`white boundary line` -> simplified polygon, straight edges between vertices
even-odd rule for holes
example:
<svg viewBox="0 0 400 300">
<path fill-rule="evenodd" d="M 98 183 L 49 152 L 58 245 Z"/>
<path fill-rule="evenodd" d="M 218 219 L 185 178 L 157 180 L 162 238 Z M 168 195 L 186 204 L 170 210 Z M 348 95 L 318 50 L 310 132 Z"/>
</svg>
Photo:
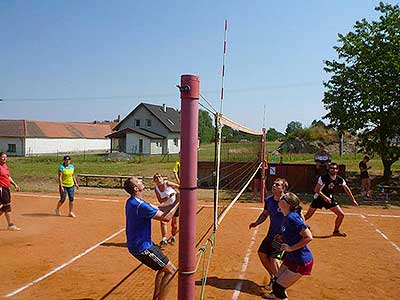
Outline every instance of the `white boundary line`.
<svg viewBox="0 0 400 300">
<path fill-rule="evenodd" d="M 21 287 L 5 295 L 4 298 L 7 298 L 13 296 L 41 281 L 71 264 L 80 258 L 89 253 L 98 247 L 103 243 L 104 243 L 118 235 L 126 229 L 124 228 L 123 228 L 118 231 L 95 245 L 85 250 L 85 251 L 74 257 L 68 261 L 57 267 L 51 270 L 51 271 L 44 275 Z"/>
<path fill-rule="evenodd" d="M 366 222 L 378 233 L 386 240 L 400 253 L 400 247 L 398 246 L 393 242 L 379 229 L 362 214 L 360 214 L 361 218 Z"/>
<path fill-rule="evenodd" d="M 49 198 L 59 199 L 59 196 L 47 195 L 34 194 L 24 193 L 18 193 L 16 196 L 14 193 L 14 196 L 30 197 Z M 76 200 L 85 200 L 90 201 L 109 202 L 120 202 L 119 200 L 107 199 L 98 198 L 80 197 L 75 197 Z"/>
<path fill-rule="evenodd" d="M 252 247 L 253 247 L 256 240 L 256 235 L 258 231 L 258 227 L 257 229 L 255 229 L 251 238 L 251 241 L 247 250 L 242 266 L 241 272 L 239 276 L 239 282 L 236 284 L 234 292 L 233 291 L 232 298 L 233 300 L 237 300 L 240 294 L 243 282 L 242 279 L 243 279 L 248 266 L 249 261 L 251 253 Z"/>
</svg>

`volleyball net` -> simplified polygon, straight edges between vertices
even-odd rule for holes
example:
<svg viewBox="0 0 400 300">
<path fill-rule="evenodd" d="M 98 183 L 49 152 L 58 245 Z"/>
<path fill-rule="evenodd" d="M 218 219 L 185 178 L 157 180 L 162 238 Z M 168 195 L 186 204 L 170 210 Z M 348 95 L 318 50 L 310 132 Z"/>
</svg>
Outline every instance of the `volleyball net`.
<svg viewBox="0 0 400 300">
<path fill-rule="evenodd" d="M 214 230 L 216 230 L 226 214 L 240 198 L 246 198 L 246 200 L 257 200 L 253 198 L 258 197 L 257 191 L 262 191 L 261 180 L 262 170 L 264 166 L 265 138 L 262 131 L 256 131 L 246 127 L 220 114 L 215 115 L 216 136 L 215 141 L 214 175 Z M 245 193 L 250 191 L 253 193 Z"/>
<path fill-rule="evenodd" d="M 208 173 L 202 173 L 201 166 L 199 171 L 204 176 L 199 176 L 199 187 L 212 179 L 212 187 L 214 191 L 213 212 L 213 219 L 206 231 L 202 236 L 203 243 L 196 253 L 198 257 L 196 270 L 201 271 L 201 286 L 200 299 L 204 299 L 209 268 L 213 252 L 217 242 L 218 227 L 222 224 L 223 220 L 236 203 L 242 199 L 246 201 L 255 201 L 259 202 L 265 193 L 264 177 L 266 165 L 265 163 L 265 130 L 261 131 L 256 131 L 246 127 L 218 113 L 214 114 L 215 128 L 215 147 L 213 165 L 213 169 L 208 169 Z"/>
</svg>

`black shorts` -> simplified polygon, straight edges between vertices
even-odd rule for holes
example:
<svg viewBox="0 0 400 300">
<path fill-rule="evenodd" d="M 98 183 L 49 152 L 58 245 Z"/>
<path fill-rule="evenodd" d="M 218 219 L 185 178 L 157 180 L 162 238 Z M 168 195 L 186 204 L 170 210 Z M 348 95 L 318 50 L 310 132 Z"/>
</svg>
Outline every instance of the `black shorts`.
<svg viewBox="0 0 400 300">
<path fill-rule="evenodd" d="M 267 235 L 263 240 L 260 245 L 258 249 L 258 253 L 259 252 L 263 253 L 271 257 L 274 252 L 274 250 L 272 246 L 272 242 L 274 238 L 275 237 L 269 236 Z"/>
<path fill-rule="evenodd" d="M 11 212 L 11 196 L 9 188 L 3 187 L 1 188 L 0 189 L 0 211 L 5 212 Z"/>
<path fill-rule="evenodd" d="M 362 179 L 369 178 L 369 176 L 368 172 L 362 172 L 360 175 L 360 179 Z"/>
<path fill-rule="evenodd" d="M 167 256 L 165 256 L 159 247 L 155 245 L 153 245 L 153 246 L 147 249 L 140 253 L 135 253 L 131 252 L 132 255 L 144 264 L 152 269 L 157 271 L 161 270 L 168 264 L 169 260 Z"/>
<path fill-rule="evenodd" d="M 337 201 L 335 199 L 331 198 L 331 203 L 326 202 L 321 196 L 318 196 L 317 198 L 313 200 L 311 204 L 311 208 L 322 209 L 322 208 L 329 209 L 339 205 Z"/>
</svg>

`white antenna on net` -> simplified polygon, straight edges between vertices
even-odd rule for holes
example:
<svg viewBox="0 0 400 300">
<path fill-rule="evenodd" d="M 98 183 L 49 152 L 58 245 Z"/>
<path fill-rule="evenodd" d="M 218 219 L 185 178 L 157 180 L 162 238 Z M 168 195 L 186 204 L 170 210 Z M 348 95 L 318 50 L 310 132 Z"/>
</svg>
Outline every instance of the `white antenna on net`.
<svg viewBox="0 0 400 300">
<path fill-rule="evenodd" d="M 220 106 L 220 113 L 222 114 L 223 107 L 224 91 L 224 85 L 225 67 L 226 58 L 227 46 L 227 39 L 228 23 L 227 19 L 225 19 L 224 34 L 223 59 L 222 72 L 221 87 Z"/>
</svg>

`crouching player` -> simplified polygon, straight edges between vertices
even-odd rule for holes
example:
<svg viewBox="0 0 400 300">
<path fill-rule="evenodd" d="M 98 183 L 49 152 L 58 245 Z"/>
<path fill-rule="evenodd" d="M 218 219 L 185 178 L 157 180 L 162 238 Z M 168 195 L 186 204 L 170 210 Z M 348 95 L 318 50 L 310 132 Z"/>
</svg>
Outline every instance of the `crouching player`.
<svg viewBox="0 0 400 300">
<path fill-rule="evenodd" d="M 164 212 L 160 211 L 142 198 L 145 187 L 142 181 L 135 177 L 131 177 L 126 180 L 124 184 L 124 189 L 131 197 L 127 199 L 126 206 L 126 227 L 127 245 L 130 253 L 141 262 L 157 272 L 155 280 L 153 299 L 165 300 L 170 286 L 170 281 L 177 269 L 162 252 L 160 248 L 153 243 L 151 237 L 151 220 L 166 221 L 170 220 L 178 206 L 179 202 L 177 201 L 175 206 L 171 210 Z"/>
</svg>

